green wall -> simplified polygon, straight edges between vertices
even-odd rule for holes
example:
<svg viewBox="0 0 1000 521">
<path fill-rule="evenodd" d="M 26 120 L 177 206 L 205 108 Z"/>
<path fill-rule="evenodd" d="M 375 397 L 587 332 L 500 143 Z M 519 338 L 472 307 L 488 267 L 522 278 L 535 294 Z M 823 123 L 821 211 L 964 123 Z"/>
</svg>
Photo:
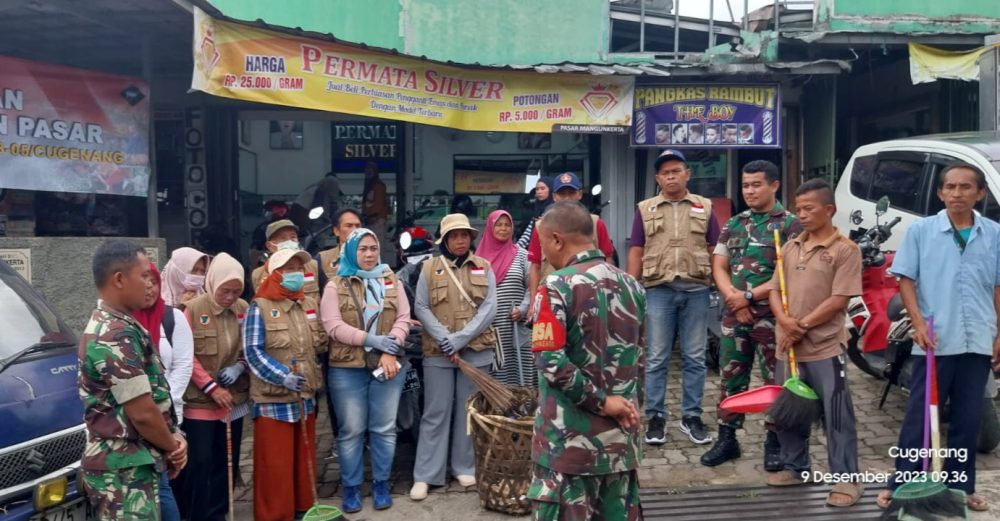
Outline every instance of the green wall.
<svg viewBox="0 0 1000 521">
<path fill-rule="evenodd" d="M 918 15 L 929 18 L 945 18 L 955 16 L 960 16 L 972 18 L 989 18 L 1000 19 L 1000 3 L 996 0 L 841 0 L 834 0 L 835 16 L 877 16 L 886 17 L 904 14 Z"/>
<path fill-rule="evenodd" d="M 817 31 L 884 33 L 904 34 L 908 33 L 989 34 L 1000 32 L 1000 0 L 817 0 Z"/>
<path fill-rule="evenodd" d="M 407 54 L 438 60 L 491 65 L 605 61 L 609 44 L 610 18 L 608 0 L 208 0 L 230 18 L 250 21 L 261 19 L 270 24 L 332 34 L 340 40 L 399 50 Z"/>
</svg>

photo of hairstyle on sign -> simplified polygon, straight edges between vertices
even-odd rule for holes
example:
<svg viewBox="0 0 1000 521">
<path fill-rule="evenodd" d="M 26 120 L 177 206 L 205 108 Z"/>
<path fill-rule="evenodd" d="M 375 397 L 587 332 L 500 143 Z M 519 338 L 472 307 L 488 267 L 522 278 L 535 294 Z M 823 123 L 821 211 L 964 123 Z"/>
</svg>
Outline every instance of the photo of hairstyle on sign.
<svg viewBox="0 0 1000 521">
<path fill-rule="evenodd" d="M 637 146 L 659 146 L 713 148 L 777 148 L 781 147 L 780 132 L 780 87 L 776 84 L 674 84 L 637 86 L 635 90 L 633 119 L 637 122 L 632 133 L 632 145 Z"/>
</svg>

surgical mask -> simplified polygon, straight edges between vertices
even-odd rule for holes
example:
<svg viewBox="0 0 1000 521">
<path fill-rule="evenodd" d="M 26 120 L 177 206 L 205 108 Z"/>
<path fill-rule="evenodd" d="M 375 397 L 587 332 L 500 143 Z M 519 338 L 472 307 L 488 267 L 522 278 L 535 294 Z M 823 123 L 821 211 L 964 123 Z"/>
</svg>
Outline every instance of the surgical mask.
<svg viewBox="0 0 1000 521">
<path fill-rule="evenodd" d="M 300 249 L 300 245 L 298 241 L 294 240 L 287 240 L 276 244 L 277 251 L 284 250 L 291 250 L 296 251 Z"/>
<path fill-rule="evenodd" d="M 183 279 L 182 284 L 185 289 L 189 291 L 195 291 L 200 289 L 204 286 L 205 280 L 205 276 L 201 275 L 185 274 Z"/>
<path fill-rule="evenodd" d="M 303 288 L 305 281 L 304 273 L 300 272 L 290 272 L 282 274 L 282 279 L 281 286 L 289 291 L 296 292 Z"/>
</svg>

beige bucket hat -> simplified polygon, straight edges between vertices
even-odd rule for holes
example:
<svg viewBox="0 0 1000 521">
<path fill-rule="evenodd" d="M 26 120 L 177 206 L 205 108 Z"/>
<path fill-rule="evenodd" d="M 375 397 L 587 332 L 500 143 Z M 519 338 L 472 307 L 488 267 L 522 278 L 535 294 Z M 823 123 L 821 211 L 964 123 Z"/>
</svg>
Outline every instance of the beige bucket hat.
<svg viewBox="0 0 1000 521">
<path fill-rule="evenodd" d="M 478 236 L 480 231 L 472 227 L 468 218 L 464 213 L 447 214 L 441 221 L 441 237 L 434 243 L 440 245 L 449 232 L 462 229 L 469 230 L 472 236 L 473 242 Z"/>
</svg>

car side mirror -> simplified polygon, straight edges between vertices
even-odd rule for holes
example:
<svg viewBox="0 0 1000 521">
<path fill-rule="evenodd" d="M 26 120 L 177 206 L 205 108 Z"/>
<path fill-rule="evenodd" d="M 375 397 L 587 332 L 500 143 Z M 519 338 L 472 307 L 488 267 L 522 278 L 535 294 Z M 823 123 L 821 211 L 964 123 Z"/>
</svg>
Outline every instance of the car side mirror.
<svg viewBox="0 0 1000 521">
<path fill-rule="evenodd" d="M 890 205 L 890 199 L 886 196 L 882 196 L 877 202 L 875 211 L 877 216 L 881 216 L 885 214 L 888 210 Z"/>
</svg>

